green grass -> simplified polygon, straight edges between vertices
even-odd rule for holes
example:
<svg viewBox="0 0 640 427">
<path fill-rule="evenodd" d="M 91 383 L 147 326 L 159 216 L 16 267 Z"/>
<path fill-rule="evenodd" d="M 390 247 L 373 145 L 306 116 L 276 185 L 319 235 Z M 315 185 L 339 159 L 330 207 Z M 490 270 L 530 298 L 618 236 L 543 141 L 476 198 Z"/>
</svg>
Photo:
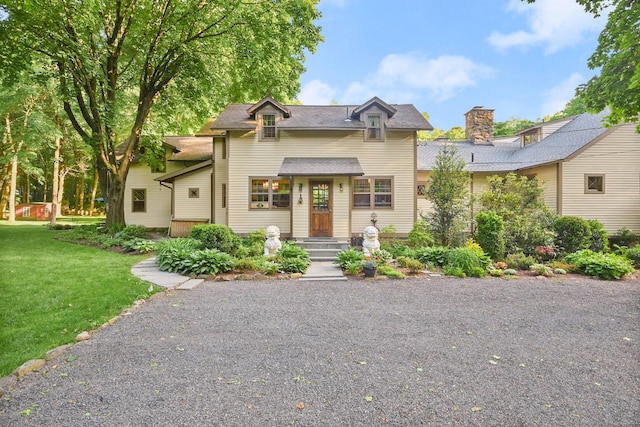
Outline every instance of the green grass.
<svg viewBox="0 0 640 427">
<path fill-rule="evenodd" d="M 55 236 L 65 231 L 52 231 L 41 225 L 22 224 L 9 226 L 0 223 L 0 377 L 8 374 L 27 360 L 44 357 L 45 352 L 60 345 L 74 342 L 77 334 L 82 331 L 94 329 L 132 305 L 135 300 L 149 296 L 148 285 L 129 273 L 131 266 L 147 257 L 125 255 L 53 240 Z"/>
</svg>

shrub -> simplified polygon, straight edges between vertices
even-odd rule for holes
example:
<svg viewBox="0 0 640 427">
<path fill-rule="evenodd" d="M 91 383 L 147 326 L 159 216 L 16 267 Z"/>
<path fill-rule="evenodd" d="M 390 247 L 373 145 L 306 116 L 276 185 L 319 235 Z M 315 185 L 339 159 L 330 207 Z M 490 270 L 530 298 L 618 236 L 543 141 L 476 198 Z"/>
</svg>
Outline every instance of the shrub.
<svg viewBox="0 0 640 427">
<path fill-rule="evenodd" d="M 131 239 L 127 240 L 121 242 L 121 246 L 125 251 L 130 252 L 148 253 L 153 251 L 155 247 L 155 242 L 150 240 L 145 239 L 136 237 Z"/>
<path fill-rule="evenodd" d="M 363 268 L 363 264 L 362 261 L 352 261 L 354 262 L 349 262 L 345 265 L 344 269 L 348 274 L 353 275 L 357 275 L 361 272 Z"/>
<path fill-rule="evenodd" d="M 266 275 L 273 275 L 277 273 L 279 271 L 280 267 L 278 263 L 271 261 L 264 260 L 260 267 L 261 267 L 262 272 Z"/>
<path fill-rule="evenodd" d="M 147 230 L 145 226 L 139 225 L 131 225 L 124 227 L 121 231 L 116 234 L 117 237 L 126 240 L 134 238 L 145 238 L 147 235 Z"/>
<path fill-rule="evenodd" d="M 427 222 L 423 220 L 415 222 L 412 229 L 408 234 L 407 245 L 412 248 L 418 248 L 432 246 L 435 242 L 434 238 L 430 231 L 430 228 Z"/>
<path fill-rule="evenodd" d="M 413 273 L 417 273 L 425 268 L 424 264 L 418 260 L 407 257 L 401 256 L 396 259 L 398 263 L 402 268 L 407 268 Z"/>
<path fill-rule="evenodd" d="M 449 265 L 444 267 L 443 272 L 445 275 L 450 276 L 454 276 L 462 278 L 466 277 L 466 275 L 462 269 L 462 268 L 455 266 L 451 266 Z"/>
<path fill-rule="evenodd" d="M 396 258 L 403 256 L 412 258 L 416 258 L 416 250 L 402 243 L 395 243 L 389 244 L 381 243 L 381 249 L 385 250 L 392 254 L 393 257 Z"/>
<path fill-rule="evenodd" d="M 615 254 L 623 256 L 628 259 L 633 263 L 635 267 L 640 267 L 640 245 L 637 245 L 630 248 L 623 246 L 618 246 Z"/>
<path fill-rule="evenodd" d="M 589 225 L 591 233 L 591 238 L 590 249 L 595 252 L 609 252 L 609 243 L 608 232 L 604 228 L 603 224 L 597 220 L 588 220 Z"/>
<path fill-rule="evenodd" d="M 506 264 L 515 269 L 522 270 L 528 270 L 530 266 L 536 262 L 536 261 L 533 257 L 529 255 L 525 255 L 524 253 L 517 253 L 513 254 L 508 254 L 506 258 Z"/>
<path fill-rule="evenodd" d="M 403 273 L 395 269 L 391 266 L 387 265 L 382 265 L 378 267 L 377 272 L 382 275 L 389 277 L 403 279 L 407 278 L 405 277 L 407 276 Z"/>
<path fill-rule="evenodd" d="M 188 259 L 193 252 L 202 248 L 202 243 L 190 238 L 176 238 L 161 241 L 156 244 L 156 251 L 158 258 L 158 263 L 161 270 L 180 273 L 181 272 L 186 271 L 188 264 Z"/>
<path fill-rule="evenodd" d="M 357 249 L 353 248 L 349 248 L 341 251 L 336 254 L 336 258 L 332 263 L 339 265 L 342 270 L 346 270 L 348 265 L 355 263 L 359 263 L 365 259 L 363 252 Z"/>
<path fill-rule="evenodd" d="M 556 219 L 554 223 L 554 227 L 556 234 L 556 238 L 555 242 L 557 248 L 561 254 L 573 253 L 579 250 L 589 248 L 591 244 L 591 231 L 588 221 L 582 218 L 574 216 L 561 216 Z"/>
<path fill-rule="evenodd" d="M 393 224 L 389 224 L 381 229 L 379 235 L 380 241 L 391 243 L 395 242 L 396 240 L 397 229 L 396 228 Z"/>
<path fill-rule="evenodd" d="M 438 267 L 442 267 L 446 265 L 447 261 L 448 253 L 450 249 L 442 246 L 435 246 L 431 247 L 423 248 L 416 250 L 416 258 L 424 264 L 432 265 Z"/>
<path fill-rule="evenodd" d="M 264 229 L 257 229 L 259 230 L 254 230 L 249 232 L 247 239 L 249 246 L 253 244 L 258 243 L 261 245 L 264 245 L 266 238 L 266 230 Z"/>
<path fill-rule="evenodd" d="M 193 227 L 190 233 L 190 237 L 201 242 L 206 249 L 215 249 L 233 255 L 235 255 L 241 243 L 240 237 L 234 234 L 230 228 L 224 225 L 218 224 L 201 224 Z"/>
<path fill-rule="evenodd" d="M 460 268 L 465 275 L 469 276 L 480 277 L 485 275 L 487 267 L 489 266 L 491 261 L 489 257 L 485 255 L 482 249 L 473 249 L 464 247 L 462 248 L 455 248 L 450 250 L 447 257 L 447 267 L 456 268 L 456 267 Z"/>
<path fill-rule="evenodd" d="M 509 276 L 515 276 L 517 273 L 515 269 L 506 269 L 503 271 L 504 275 Z"/>
<path fill-rule="evenodd" d="M 205 249 L 192 252 L 185 262 L 185 273 L 196 275 L 213 275 L 232 271 L 234 267 L 234 261 L 231 255 L 216 249 Z"/>
<path fill-rule="evenodd" d="M 490 256 L 493 260 L 500 261 L 504 259 L 505 249 L 504 223 L 501 217 L 493 211 L 489 211 L 485 212 L 480 212 L 475 219 L 477 224 L 476 239 L 486 254 Z"/>
<path fill-rule="evenodd" d="M 549 246 L 537 246 L 535 249 L 535 255 L 537 259 L 544 262 L 544 261 L 548 261 L 556 257 L 556 253 L 553 247 Z"/>
<path fill-rule="evenodd" d="M 623 246 L 627 246 L 629 247 L 638 242 L 638 235 L 627 228 L 622 226 L 616 233 L 611 240 L 614 240 L 617 245 Z"/>
<path fill-rule="evenodd" d="M 566 260 L 576 266 L 578 270 L 587 275 L 609 280 L 614 279 L 620 279 L 626 275 L 634 271 L 633 264 L 626 258 L 616 254 L 604 254 L 592 251 L 588 249 L 584 249 L 566 256 Z"/>
<path fill-rule="evenodd" d="M 259 260 L 255 258 L 246 257 L 244 258 L 236 259 L 234 263 L 234 271 L 259 271 L 261 268 L 261 264 Z"/>
<path fill-rule="evenodd" d="M 552 268 L 542 264 L 537 263 L 530 266 L 529 270 L 536 273 L 537 275 L 542 276 L 549 277 L 553 275 L 553 271 Z"/>
<path fill-rule="evenodd" d="M 264 251 L 264 243 L 251 242 L 250 240 L 245 240 L 242 245 L 239 246 L 235 254 L 235 258 L 242 258 L 255 257 L 263 255 Z"/>
<path fill-rule="evenodd" d="M 383 249 L 373 252 L 371 258 L 376 261 L 379 265 L 384 265 L 390 263 L 393 258 L 393 255 L 389 252 Z"/>
<path fill-rule="evenodd" d="M 280 250 L 276 254 L 274 261 L 280 265 L 280 271 L 291 273 L 304 273 L 311 262 L 309 255 L 304 249 L 292 243 L 285 242 Z"/>
</svg>

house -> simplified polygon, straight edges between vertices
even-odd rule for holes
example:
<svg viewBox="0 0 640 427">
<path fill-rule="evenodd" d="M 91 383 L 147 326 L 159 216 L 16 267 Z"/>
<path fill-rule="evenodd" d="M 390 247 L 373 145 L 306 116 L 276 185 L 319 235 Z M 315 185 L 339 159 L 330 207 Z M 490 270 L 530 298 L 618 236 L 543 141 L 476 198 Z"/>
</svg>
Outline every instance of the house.
<svg viewBox="0 0 640 427">
<path fill-rule="evenodd" d="M 50 220 L 52 209 L 52 202 L 32 202 L 30 203 L 23 203 L 16 205 L 15 214 L 16 220 Z"/>
<path fill-rule="evenodd" d="M 417 131 L 434 129 L 412 104 L 391 105 L 376 97 L 360 105 L 338 106 L 283 105 L 269 96 L 254 104 L 231 104 L 196 136 L 167 138 L 165 171 L 153 170 L 140 163 L 132 166 L 127 182 L 125 217 L 127 224 L 140 224 L 149 227 L 170 227 L 172 236 L 185 235 L 193 224 L 204 222 L 224 224 L 240 235 L 272 225 L 278 226 L 284 238 L 348 238 L 361 235 L 365 227 L 376 220 L 379 227 L 393 224 L 400 236 L 408 234 L 417 218 L 417 199 L 415 193 L 417 174 Z"/>
<path fill-rule="evenodd" d="M 465 114 L 467 141 L 454 143 L 472 174 L 470 193 L 478 195 L 487 189 L 486 176 L 514 172 L 537 178 L 543 183 L 545 204 L 561 215 L 568 215 L 599 220 L 611 234 L 624 227 L 640 233 L 640 135 L 636 131 L 636 124 L 632 123 L 606 128 L 601 125 L 606 112 L 594 115 L 588 113 L 540 124 L 521 131 L 512 138 L 493 139 L 493 110 L 476 107 Z M 428 176 L 433 166 L 436 155 L 445 141 L 436 141 L 427 143 L 420 143 L 418 149 L 418 181 L 417 185 L 418 209 L 424 213 L 430 209 L 430 203 L 423 197 Z"/>
</svg>

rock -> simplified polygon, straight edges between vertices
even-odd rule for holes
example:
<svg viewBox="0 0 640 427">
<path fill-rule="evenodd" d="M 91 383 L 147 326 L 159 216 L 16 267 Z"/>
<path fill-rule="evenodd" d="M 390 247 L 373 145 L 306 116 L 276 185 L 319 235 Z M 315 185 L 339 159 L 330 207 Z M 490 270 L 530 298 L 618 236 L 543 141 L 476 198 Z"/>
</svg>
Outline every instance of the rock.
<svg viewBox="0 0 640 427">
<path fill-rule="evenodd" d="M 291 279 L 300 279 L 302 277 L 302 273 L 293 273 L 290 275 Z"/>
<path fill-rule="evenodd" d="M 90 336 L 89 332 L 85 331 L 82 332 L 76 336 L 76 341 L 78 342 L 87 340 L 91 337 Z"/>
<path fill-rule="evenodd" d="M 46 352 L 46 359 L 47 361 L 58 358 L 59 357 L 67 350 L 73 346 L 73 344 L 66 344 L 53 349 Z"/>
<path fill-rule="evenodd" d="M 26 362 L 14 370 L 12 373 L 18 377 L 22 377 L 28 373 L 39 369 L 45 365 L 46 361 L 45 359 L 34 359 Z"/>
<path fill-rule="evenodd" d="M 0 378 L 0 397 L 4 396 L 9 390 L 11 388 L 17 383 L 17 379 L 16 375 L 11 375 L 4 377 Z"/>
</svg>

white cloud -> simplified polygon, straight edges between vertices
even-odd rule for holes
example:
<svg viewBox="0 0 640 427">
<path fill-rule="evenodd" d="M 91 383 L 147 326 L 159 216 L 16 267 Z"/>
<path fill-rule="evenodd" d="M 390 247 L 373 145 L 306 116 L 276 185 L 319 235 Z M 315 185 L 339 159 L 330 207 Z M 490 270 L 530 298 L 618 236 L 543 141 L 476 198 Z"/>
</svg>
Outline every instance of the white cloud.
<svg viewBox="0 0 640 427">
<path fill-rule="evenodd" d="M 443 56 L 433 59 L 425 58 L 422 54 L 413 52 L 404 54 L 390 54 L 383 58 L 375 73 L 360 81 L 351 84 L 342 100 L 345 103 L 360 102 L 375 95 L 379 96 L 390 102 L 411 102 L 424 94 L 419 92 L 426 91 L 440 102 L 454 96 L 465 88 L 476 85 L 478 80 L 492 78 L 496 72 L 491 68 L 474 62 L 462 56 Z"/>
<path fill-rule="evenodd" d="M 300 93 L 297 98 L 305 105 L 329 105 L 335 98 L 337 91 L 327 84 L 319 80 L 313 80 L 303 85 Z"/>
<path fill-rule="evenodd" d="M 510 0 L 507 9 L 527 16 L 528 28 L 506 34 L 494 31 L 488 38 L 489 43 L 500 50 L 504 50 L 514 47 L 522 47 L 543 46 L 546 54 L 552 54 L 566 47 L 575 45 L 582 41 L 588 33 L 600 33 L 606 22 L 606 11 L 598 19 L 584 11 L 583 7 L 572 0 L 537 0 L 534 4 L 529 4 L 520 0 Z"/>
<path fill-rule="evenodd" d="M 566 79 L 555 86 L 543 92 L 543 98 L 545 100 L 541 107 L 542 109 L 541 116 L 551 115 L 563 110 L 568 102 L 575 96 L 575 90 L 577 86 L 585 82 L 585 78 L 580 73 L 573 73 Z"/>
</svg>

